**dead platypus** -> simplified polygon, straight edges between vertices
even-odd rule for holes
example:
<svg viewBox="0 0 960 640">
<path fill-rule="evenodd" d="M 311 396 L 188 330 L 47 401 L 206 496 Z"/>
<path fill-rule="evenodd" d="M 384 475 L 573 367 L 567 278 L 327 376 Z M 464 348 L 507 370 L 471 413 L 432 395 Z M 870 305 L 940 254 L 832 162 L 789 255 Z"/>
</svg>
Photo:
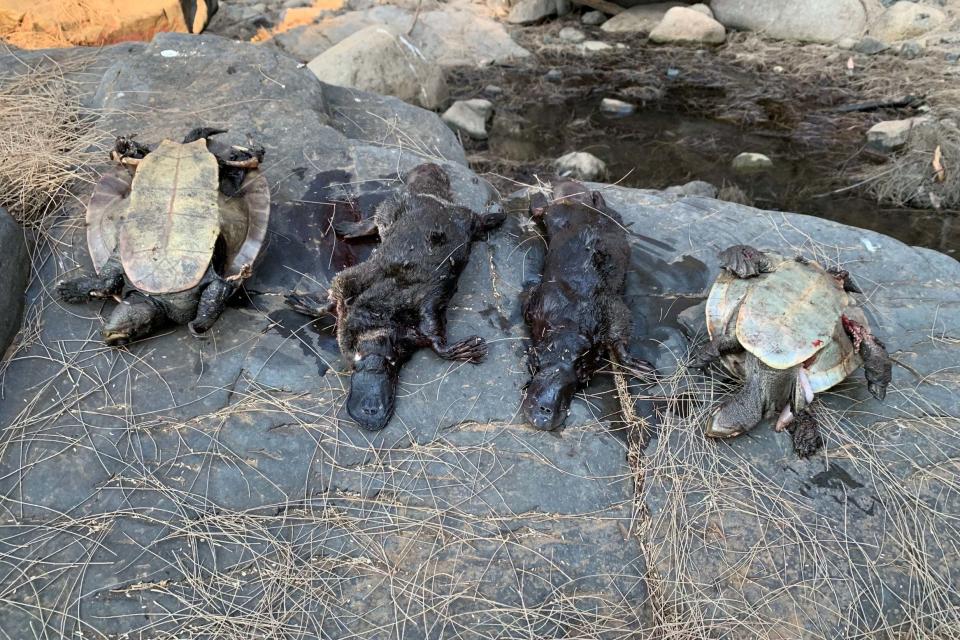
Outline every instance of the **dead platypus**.
<svg viewBox="0 0 960 640">
<path fill-rule="evenodd" d="M 327 294 L 287 295 L 287 304 L 301 313 L 318 317 L 329 314 L 335 317 L 340 351 L 353 370 L 346 406 L 349 416 L 369 431 L 383 429 L 393 414 L 400 368 L 419 347 L 430 347 L 441 358 L 476 363 L 485 357 L 488 345 L 477 335 L 448 346 L 446 339 L 445 316 L 448 303 L 456 291 L 458 279 L 469 258 L 472 241 L 503 223 L 506 215 L 499 204 L 490 205 L 482 215 L 453 203 L 448 174 L 436 164 L 422 164 L 410 171 L 398 195 L 382 203 L 373 217 L 357 223 L 335 224 L 337 234 L 349 239 L 379 234 L 381 244 L 366 262 L 345 269 L 335 276 Z"/>
<path fill-rule="evenodd" d="M 523 315 L 531 331 L 531 344 L 528 353 L 532 377 L 527 386 L 522 406 L 526 419 L 537 429 L 552 430 L 564 423 L 573 396 L 601 365 L 601 359 L 606 353 L 625 367 L 647 373 L 654 369 L 648 362 L 634 358 L 628 351 L 631 329 L 631 314 L 623 299 L 626 275 L 630 262 L 630 250 L 621 216 L 607 205 L 599 191 L 590 192 L 579 182 L 564 179 L 553 184 L 553 200 L 535 199 L 530 209 L 533 218 L 540 221 L 545 230 L 548 247 L 541 281 L 523 292 Z"/>
</svg>

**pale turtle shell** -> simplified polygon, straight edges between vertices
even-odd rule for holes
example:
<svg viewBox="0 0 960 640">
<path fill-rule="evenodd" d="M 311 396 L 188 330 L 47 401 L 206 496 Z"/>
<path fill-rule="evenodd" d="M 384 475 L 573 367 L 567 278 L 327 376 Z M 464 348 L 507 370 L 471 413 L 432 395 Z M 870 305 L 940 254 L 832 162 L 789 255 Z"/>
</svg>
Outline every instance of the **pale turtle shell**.
<svg viewBox="0 0 960 640">
<path fill-rule="evenodd" d="M 826 390 L 843 380 L 862 363 L 843 327 L 841 320 L 843 314 L 869 327 L 861 309 L 850 305 L 851 298 L 820 265 L 812 261 L 805 263 L 768 254 L 775 266 L 773 271 L 751 279 L 741 279 L 725 270 L 721 272 L 709 294 L 706 306 L 707 329 L 712 338 L 720 334 L 735 332 L 738 341 L 750 353 L 772 368 L 785 369 L 804 363 L 814 392 Z M 742 356 L 728 356 L 723 359 L 724 366 L 735 375 L 742 375 Z"/>
<path fill-rule="evenodd" d="M 224 271 L 220 275 L 226 277 L 238 274 L 243 267 L 254 265 L 265 243 L 270 211 L 270 195 L 268 183 L 259 171 L 253 170 L 248 172 L 237 197 L 229 198 L 219 191 L 214 181 L 214 191 L 216 234 L 212 236 L 215 244 L 217 235 L 222 235 L 227 253 Z M 136 215 L 132 218 L 126 215 L 133 207 L 133 188 L 142 188 L 145 184 L 123 167 L 116 167 L 103 175 L 95 187 L 88 206 L 86 219 L 88 245 L 94 267 L 98 272 L 116 250 L 122 232 L 131 219 L 139 225 L 143 224 Z M 197 265 L 197 258 L 189 261 L 195 268 L 189 281 L 171 279 L 171 287 L 180 287 L 186 284 L 185 289 L 171 288 L 162 291 L 141 289 L 150 293 L 165 293 L 188 289 L 198 284 L 210 262 L 213 250 L 212 244 L 203 265 Z M 162 148 L 189 146 L 165 140 L 157 150 L 147 155 L 148 160 Z M 194 227 L 189 225 L 190 216 L 183 216 L 184 228 L 178 228 L 179 232 L 189 234 Z M 135 286 L 142 288 L 131 276 L 128 264 L 124 259 L 124 265 L 128 277 Z M 149 236 L 149 229 L 141 226 L 141 233 Z M 214 156 L 208 153 L 204 145 L 203 150 L 216 163 Z M 143 161 L 136 174 L 143 172 Z M 200 227 L 206 229 L 207 225 L 201 223 Z M 162 274 L 156 274 L 162 280 Z"/>
</svg>

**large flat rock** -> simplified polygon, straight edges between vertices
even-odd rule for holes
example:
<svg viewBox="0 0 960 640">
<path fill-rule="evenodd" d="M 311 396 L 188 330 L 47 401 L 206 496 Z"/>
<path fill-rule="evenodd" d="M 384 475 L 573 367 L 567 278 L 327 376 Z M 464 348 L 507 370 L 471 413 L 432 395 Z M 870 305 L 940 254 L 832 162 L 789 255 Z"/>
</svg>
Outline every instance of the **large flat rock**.
<svg viewBox="0 0 960 640">
<path fill-rule="evenodd" d="M 385 431 L 371 435 L 345 419 L 340 407 L 348 380 L 330 332 L 285 309 L 281 298 L 286 291 L 318 289 L 339 268 L 365 258 L 374 245 L 345 245 L 330 233 L 331 217 L 371 213 L 407 170 L 427 159 L 445 164 L 460 202 L 477 210 L 497 196 L 463 165 L 463 151 L 437 116 L 380 96 L 323 85 L 293 60 L 268 47 L 230 42 L 219 38 L 165 35 L 116 57 L 89 102 L 105 112 L 99 124 L 108 134 L 135 133 L 148 144 L 200 125 L 229 128 L 226 140 L 262 142 L 273 205 L 266 259 L 206 340 L 194 340 L 182 326 L 123 350 L 105 348 L 96 333 L 113 303 L 67 306 L 50 298 L 50 286 L 63 272 L 89 267 L 77 205 L 38 250 L 41 270 L 29 292 L 30 333 L 4 370 L 0 452 L 0 618 L 9 637 L 279 637 L 437 638 L 483 634 L 562 637 L 581 629 L 638 629 L 648 618 L 640 542 L 628 534 L 634 513 L 632 477 L 623 440 L 609 428 L 616 406 L 609 396 L 579 403 L 563 435 L 536 432 L 514 420 L 525 373 L 523 335 L 517 299 L 531 236 L 513 220 L 504 231 L 477 245 L 448 316 L 452 338 L 479 332 L 491 341 L 491 358 L 481 366 L 453 366 L 423 351 L 404 369 L 397 415 Z"/>
<path fill-rule="evenodd" d="M 460 202 L 479 209 L 496 194 L 463 164 L 463 152 L 436 116 L 379 96 L 324 86 L 275 50 L 213 38 L 166 35 L 117 55 L 89 102 L 107 111 L 99 124 L 111 134 L 136 132 L 148 143 L 199 125 L 227 127 L 236 141 L 253 137 L 265 145 L 273 206 L 267 259 L 204 341 L 179 327 L 123 350 L 104 348 L 96 333 L 111 305 L 66 306 L 49 298 L 50 285 L 62 272 L 89 265 L 76 206 L 38 249 L 39 272 L 29 292 L 29 333 L 3 372 L 0 459 L 0 620 L 10 637 L 83 637 L 634 638 L 663 629 L 690 637 L 833 638 L 896 630 L 930 637 L 956 623 L 958 460 L 960 313 L 960 265 L 953 259 L 872 233 L 801 215 L 767 212 L 713 200 L 602 186 L 608 202 L 622 214 L 634 248 L 627 296 L 634 313 L 635 351 L 675 375 L 622 405 L 606 371 L 575 401 L 564 431 L 542 434 L 519 423 L 517 413 L 526 371 L 518 292 L 537 272 L 543 246 L 517 206 L 502 229 L 476 245 L 447 315 L 451 340 L 478 333 L 490 341 L 490 358 L 479 366 L 451 364 L 421 350 L 402 371 L 396 416 L 376 435 L 360 430 L 341 412 L 348 379 L 329 331 L 282 307 L 283 292 L 321 288 L 337 269 L 368 256 L 374 245 L 344 244 L 330 234 L 331 217 L 369 213 L 397 184 L 398 175 L 426 158 L 445 163 Z M 738 241 L 845 265 L 865 291 L 872 323 L 900 364 L 885 404 L 872 400 L 859 373 L 821 399 L 826 450 L 809 461 L 796 460 L 787 437 L 765 425 L 731 442 L 708 441 L 702 434 L 703 415 L 725 392 L 719 382 L 677 368 L 690 346 L 676 321 L 679 312 L 701 301 L 717 271 L 716 252 Z M 622 432 L 621 406 L 659 423 L 642 453 Z"/>
</svg>

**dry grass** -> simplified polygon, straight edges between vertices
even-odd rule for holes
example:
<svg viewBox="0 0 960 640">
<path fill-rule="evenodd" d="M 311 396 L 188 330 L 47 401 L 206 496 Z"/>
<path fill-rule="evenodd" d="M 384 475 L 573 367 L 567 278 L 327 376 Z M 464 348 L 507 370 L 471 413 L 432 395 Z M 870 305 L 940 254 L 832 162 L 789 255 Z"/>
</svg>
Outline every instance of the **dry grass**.
<svg viewBox="0 0 960 640">
<path fill-rule="evenodd" d="M 936 121 L 926 126 L 917 127 L 912 133 L 904 149 L 895 156 L 889 163 L 872 168 L 865 173 L 862 179 L 869 185 L 869 190 L 879 201 L 901 206 L 942 209 L 960 209 L 960 129 Z M 940 167 L 935 168 L 934 160 L 938 147 L 940 151 Z"/>
<path fill-rule="evenodd" d="M 36 64 L 17 65 L 0 74 L 0 205 L 5 206 L 18 221 L 28 227 L 42 228 L 70 194 L 77 181 L 88 181 L 92 179 L 88 166 L 102 157 L 103 149 L 99 146 L 105 137 L 94 128 L 94 114 L 82 106 L 76 89 L 65 74 L 83 69 L 91 62 L 90 58 L 81 56 L 59 64 L 48 59 Z"/>
<path fill-rule="evenodd" d="M 658 416 L 661 426 L 645 451 L 641 437 L 630 458 L 636 466 L 640 531 L 647 553 L 656 624 L 664 637 L 691 640 L 711 638 L 832 638 L 839 627 L 847 638 L 897 638 L 903 640 L 944 640 L 958 636 L 960 613 L 950 566 L 960 555 L 960 421 L 929 405 L 914 388 L 897 389 L 910 404 L 910 415 L 861 427 L 875 418 L 821 405 L 819 412 L 826 443 L 823 455 L 812 462 L 750 459 L 749 448 L 731 447 L 703 436 L 705 419 L 730 388 L 719 380 L 690 373 L 683 367 L 660 389 L 668 399 Z M 812 464 L 832 493 L 850 491 L 832 510 L 818 485 L 794 480 L 811 473 Z M 838 463 L 854 479 L 851 485 L 834 476 Z M 621 397 L 628 406 L 638 397 L 620 385 Z M 827 394 L 839 397 L 844 387 Z M 845 398 L 834 405 L 850 406 Z"/>
</svg>

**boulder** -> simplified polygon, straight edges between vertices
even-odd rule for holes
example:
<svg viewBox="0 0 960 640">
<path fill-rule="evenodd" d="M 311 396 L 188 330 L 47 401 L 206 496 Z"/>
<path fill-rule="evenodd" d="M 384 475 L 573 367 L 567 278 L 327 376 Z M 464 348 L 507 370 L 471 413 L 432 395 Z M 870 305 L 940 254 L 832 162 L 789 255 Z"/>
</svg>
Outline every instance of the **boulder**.
<svg viewBox="0 0 960 640">
<path fill-rule="evenodd" d="M 833 43 L 845 37 L 859 39 L 866 27 L 867 15 L 861 0 L 806 0 L 800 3 L 793 0 L 713 0 L 710 5 L 716 19 L 728 28 L 762 32 L 771 38 L 812 42 Z"/>
<path fill-rule="evenodd" d="M 685 7 L 684 3 L 676 1 L 660 2 L 652 4 L 635 6 L 614 16 L 602 24 L 601 30 L 611 33 L 649 33 L 662 21 L 668 10 L 675 7 Z"/>
<path fill-rule="evenodd" d="M 306 67 L 320 80 L 330 84 L 386 94 L 431 110 L 441 107 L 448 99 L 448 90 L 443 72 L 437 65 L 431 64 L 405 35 L 381 26 L 371 26 L 345 39 L 312 60 Z"/>
<path fill-rule="evenodd" d="M 165 31 L 197 33 L 202 31 L 218 7 L 218 0 L 139 0 L 135 2 L 124 0 L 0 0 L 0 38 L 20 48 L 31 49 L 80 45 L 98 45 L 137 40 L 149 40 L 154 34 Z"/>
<path fill-rule="evenodd" d="M 878 38 L 889 42 L 905 40 L 919 36 L 934 30 L 944 25 L 947 20 L 947 15 L 942 10 L 928 4 L 922 4 L 906 1 L 899 1 L 888 8 L 870 28 L 870 33 Z"/>
<path fill-rule="evenodd" d="M 471 11 L 450 7 L 443 10 L 422 11 L 409 38 L 432 63 L 445 67 L 473 66 L 486 62 L 502 64 L 528 57 L 530 53 L 515 43 L 499 22 Z M 271 42 L 299 61 L 308 61 L 345 38 L 371 25 L 393 27 L 412 24 L 414 12 L 391 5 L 383 5 L 364 10 L 350 12 L 275 35 Z"/>
<path fill-rule="evenodd" d="M 726 38 L 724 26 L 712 18 L 698 11 L 683 7 L 674 7 L 667 11 L 663 19 L 653 30 L 649 35 L 651 42 L 663 44 L 722 44 Z"/>
<path fill-rule="evenodd" d="M 917 128 L 929 125 L 933 122 L 929 117 L 922 116 L 918 117 L 899 120 L 882 121 L 876 124 L 869 129 L 866 135 L 868 145 L 878 150 L 889 152 L 898 149 L 907 143 L 913 131 Z"/>
<path fill-rule="evenodd" d="M 581 180 L 594 181 L 606 178 L 607 174 L 607 164 L 595 155 L 585 152 L 571 152 L 556 159 L 553 164 L 559 175 Z"/>
<path fill-rule="evenodd" d="M 455 101 L 442 116 L 442 120 L 455 130 L 463 133 L 475 139 L 487 139 L 487 124 L 493 116 L 493 104 L 489 100 L 481 99 Z"/>
<path fill-rule="evenodd" d="M 570 9 L 569 3 L 565 0 L 519 0 L 511 9 L 506 19 L 509 24 L 527 25 L 539 22 L 549 17 L 566 15 Z"/>
<path fill-rule="evenodd" d="M 0 359 L 20 329 L 26 288 L 30 274 L 30 259 L 22 228 L 4 208 L 0 206 L 0 272 L 3 276 L 0 280 Z"/>
<path fill-rule="evenodd" d="M 0 625 L 8 637 L 242 637 L 274 635 L 424 640 L 450 634 L 468 638 L 476 628 L 496 637 L 560 638 L 587 627 L 601 634 L 639 634 L 649 617 L 641 543 L 631 534 L 633 482 L 624 442 L 612 430 L 613 405 L 578 399 L 562 434 L 540 432 L 514 421 L 526 374 L 524 336 L 518 292 L 543 257 L 517 219 L 475 246 L 446 316 L 451 340 L 479 333 L 491 344 L 487 360 L 479 365 L 454 365 L 422 350 L 403 369 L 396 418 L 382 433 L 363 432 L 341 414 L 347 370 L 329 330 L 284 307 L 283 293 L 319 290 L 335 271 L 366 258 L 376 243 L 345 243 L 330 232 L 330 222 L 369 215 L 397 188 L 397 176 L 426 160 L 445 164 L 458 203 L 478 211 L 498 195 L 470 170 L 453 133 L 436 115 L 388 97 L 327 85 L 274 48 L 211 37 L 163 34 L 146 48 L 114 52 L 91 101 L 108 136 L 133 131 L 146 143 L 179 136 L 198 123 L 230 129 L 225 141 L 243 144 L 248 135 L 267 147 L 263 169 L 273 189 L 273 207 L 265 259 L 210 333 L 209 340 L 196 340 L 182 326 L 123 350 L 105 349 L 96 332 L 113 303 L 72 306 L 53 302 L 50 286 L 65 268 L 88 267 L 80 193 L 36 255 L 39 270 L 28 294 L 35 331 L 5 369 L 0 424 Z M 599 376 L 588 392 L 611 398 L 606 376 Z M 33 574 L 31 569 L 47 562 L 61 569 Z M 183 54 L 167 60 L 164 49 Z"/>
</svg>

